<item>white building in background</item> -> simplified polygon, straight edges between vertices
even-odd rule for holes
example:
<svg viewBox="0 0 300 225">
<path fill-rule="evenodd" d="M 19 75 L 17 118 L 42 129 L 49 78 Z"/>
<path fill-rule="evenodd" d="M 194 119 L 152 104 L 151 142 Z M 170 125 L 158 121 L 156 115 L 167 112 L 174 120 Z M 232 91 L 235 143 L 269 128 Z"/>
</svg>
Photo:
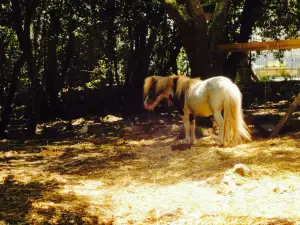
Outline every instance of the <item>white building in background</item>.
<svg viewBox="0 0 300 225">
<path fill-rule="evenodd" d="M 293 49 L 284 51 L 284 55 L 283 58 L 279 60 L 274 57 L 275 50 L 265 51 L 261 51 L 259 55 L 255 52 L 251 52 L 252 56 L 254 54 L 252 63 L 252 67 L 257 76 L 273 76 L 277 77 L 283 75 L 287 75 L 292 77 L 296 79 L 300 79 L 300 49 Z M 261 36 L 254 34 L 252 38 L 251 42 L 263 42 Z M 300 38 L 300 32 L 299 35 Z"/>
<path fill-rule="evenodd" d="M 293 79 L 300 79 L 300 49 L 292 49 L 294 50 L 289 50 L 284 52 L 284 57 L 280 60 L 276 59 L 274 56 L 274 51 L 262 51 L 260 55 L 258 57 L 255 52 L 256 57 L 255 55 L 254 57 L 254 61 L 252 61 L 252 67 L 255 73 L 260 77 L 285 77 L 283 76 L 289 77 Z"/>
</svg>

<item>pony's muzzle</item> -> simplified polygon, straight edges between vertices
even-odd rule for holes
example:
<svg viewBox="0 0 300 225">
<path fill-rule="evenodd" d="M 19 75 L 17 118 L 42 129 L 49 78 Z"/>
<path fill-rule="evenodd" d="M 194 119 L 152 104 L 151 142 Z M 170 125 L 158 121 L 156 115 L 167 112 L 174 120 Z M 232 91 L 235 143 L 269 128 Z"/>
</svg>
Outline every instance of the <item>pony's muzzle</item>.
<svg viewBox="0 0 300 225">
<path fill-rule="evenodd" d="M 145 109 L 150 111 L 151 109 L 152 111 L 152 105 L 147 103 L 145 100 L 144 105 L 144 107 Z"/>
</svg>

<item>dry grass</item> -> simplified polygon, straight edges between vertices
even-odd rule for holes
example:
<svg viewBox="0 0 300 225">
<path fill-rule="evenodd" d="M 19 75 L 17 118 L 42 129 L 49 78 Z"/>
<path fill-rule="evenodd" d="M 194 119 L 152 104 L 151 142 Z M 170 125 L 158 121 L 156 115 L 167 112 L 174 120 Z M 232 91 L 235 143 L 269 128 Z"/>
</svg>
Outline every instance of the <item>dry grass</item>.
<svg viewBox="0 0 300 225">
<path fill-rule="evenodd" d="M 32 141 L 22 147 L 11 145 L 8 152 L 0 152 L 0 224 L 196 224 L 300 224 L 300 141 L 300 132 L 269 140 L 260 139 L 232 148 L 220 148 L 214 144 L 213 138 L 206 136 L 199 139 L 197 144 L 191 147 L 178 144 L 177 135 L 182 126 L 173 121 L 148 124 L 142 120 L 121 138 L 117 136 L 103 137 L 88 137 L 48 142 Z M 221 185 L 224 174 L 238 163 L 247 164 L 253 171 L 253 177 L 246 179 L 243 184 L 237 186 L 233 191 L 225 192 Z M 205 132 L 212 133 L 210 128 Z"/>
</svg>

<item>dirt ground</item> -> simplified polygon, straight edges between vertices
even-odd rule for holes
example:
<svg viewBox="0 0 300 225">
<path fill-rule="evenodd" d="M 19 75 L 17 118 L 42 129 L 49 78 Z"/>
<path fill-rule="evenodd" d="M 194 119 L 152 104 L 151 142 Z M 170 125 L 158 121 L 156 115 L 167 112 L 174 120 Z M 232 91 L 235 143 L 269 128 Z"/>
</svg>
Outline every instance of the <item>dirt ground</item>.
<svg viewBox="0 0 300 225">
<path fill-rule="evenodd" d="M 54 124 L 41 124 L 38 129 L 45 134 L 48 127 L 48 134 L 31 140 L 1 142 L 6 150 L 0 152 L 0 224 L 174 224 L 300 224 L 300 131 L 296 130 L 281 134 L 279 138 L 268 139 L 255 136 L 253 141 L 233 147 L 218 147 L 213 140 L 217 131 L 213 128 L 197 128 L 198 142 L 192 146 L 179 144 L 182 137 L 182 123 L 176 115 L 160 115 L 147 114 L 117 121 L 115 116 L 112 121 L 79 119 L 72 122 L 76 134 L 51 137 L 49 131 Z M 283 114 L 286 107 L 273 107 L 248 110 L 247 114 Z M 251 125 L 251 132 L 255 134 L 255 127 Z M 66 126 L 67 122 L 61 121 L 62 127 Z"/>
</svg>

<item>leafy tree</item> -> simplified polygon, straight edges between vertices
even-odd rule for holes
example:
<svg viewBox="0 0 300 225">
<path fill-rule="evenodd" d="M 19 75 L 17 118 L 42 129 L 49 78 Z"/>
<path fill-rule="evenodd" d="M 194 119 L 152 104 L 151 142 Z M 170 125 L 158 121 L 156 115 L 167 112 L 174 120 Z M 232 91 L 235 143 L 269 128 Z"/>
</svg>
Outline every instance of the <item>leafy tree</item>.
<svg viewBox="0 0 300 225">
<path fill-rule="evenodd" d="M 44 0 L 3 0 L 0 4 L 0 98 L 1 108 L 0 135 L 4 136 L 14 119 L 24 122 L 28 134 L 34 134 L 37 122 L 59 118 L 70 118 L 75 113 L 72 109 L 72 99 L 76 100 L 76 111 L 84 110 L 85 106 L 79 105 L 79 100 L 83 98 L 84 102 L 96 102 L 100 105 L 112 104 L 120 111 L 129 113 L 142 109 L 142 89 L 144 78 L 150 74 L 167 75 L 171 73 L 187 73 L 204 79 L 221 73 L 234 79 L 239 65 L 249 65 L 249 59 L 246 53 L 232 53 L 220 54 L 217 50 L 217 45 L 225 43 L 248 42 L 254 31 L 266 39 L 295 38 L 299 33 L 300 4 L 298 0 L 241 0 L 143 0 L 130 1 L 120 0 L 85 0 L 74 1 Z M 101 97 L 91 100 L 87 96 L 96 89 Z M 212 20 L 207 20 L 208 12 L 214 13 Z M 245 77 L 249 77 L 250 71 L 245 71 Z"/>
</svg>

